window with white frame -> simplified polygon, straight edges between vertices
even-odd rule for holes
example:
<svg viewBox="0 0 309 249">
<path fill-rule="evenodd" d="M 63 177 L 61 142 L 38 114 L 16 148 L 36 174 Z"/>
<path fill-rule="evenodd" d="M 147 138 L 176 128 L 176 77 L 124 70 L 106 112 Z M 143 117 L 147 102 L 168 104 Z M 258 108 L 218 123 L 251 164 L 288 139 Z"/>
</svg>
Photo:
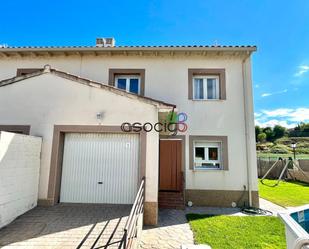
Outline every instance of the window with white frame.
<svg viewBox="0 0 309 249">
<path fill-rule="evenodd" d="M 196 100 L 216 100 L 220 98 L 219 93 L 220 93 L 219 84 L 219 76 L 212 76 L 209 75 L 205 76 L 194 76 L 193 79 L 193 99 Z"/>
<path fill-rule="evenodd" d="M 194 144 L 193 149 L 194 149 L 193 153 L 194 157 L 194 168 L 197 169 L 221 169 L 222 163 L 221 156 L 222 146 L 221 142 L 198 141 L 197 141 L 196 141 L 192 144 Z"/>
<path fill-rule="evenodd" d="M 125 90 L 125 91 L 137 94 L 140 94 L 140 76 L 136 75 L 117 75 L 115 78 L 115 86 L 120 89 Z"/>
</svg>

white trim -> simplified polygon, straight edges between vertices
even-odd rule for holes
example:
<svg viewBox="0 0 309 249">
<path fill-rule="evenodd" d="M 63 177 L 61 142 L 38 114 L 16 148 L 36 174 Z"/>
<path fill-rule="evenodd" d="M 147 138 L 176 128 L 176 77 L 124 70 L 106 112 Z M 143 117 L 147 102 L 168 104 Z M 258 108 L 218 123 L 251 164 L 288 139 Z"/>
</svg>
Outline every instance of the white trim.
<svg viewBox="0 0 309 249">
<path fill-rule="evenodd" d="M 218 75 L 196 75 L 198 76 L 193 76 L 192 80 L 193 94 L 192 99 L 198 101 L 202 101 L 206 100 L 215 101 L 220 100 L 220 85 L 219 83 L 220 79 Z M 209 79 L 214 79 L 216 80 L 215 85 L 216 83 L 216 98 L 212 99 L 210 99 L 206 96 L 208 96 L 207 87 L 207 80 Z M 195 80 L 197 79 L 201 79 L 203 82 L 203 94 L 204 98 L 200 99 L 199 98 L 195 98 Z"/>
<path fill-rule="evenodd" d="M 136 94 L 140 94 L 141 88 L 141 77 L 138 75 L 130 74 L 126 75 L 127 74 L 123 75 L 116 75 L 115 78 L 115 85 L 118 89 L 125 90 L 118 87 L 118 79 L 126 79 L 126 87 L 125 91 L 128 92 L 133 93 L 131 92 L 130 91 L 130 79 L 138 79 L 138 93 Z"/>
<path fill-rule="evenodd" d="M 193 170 L 196 171 L 202 170 L 200 171 L 209 170 L 221 170 L 223 169 L 222 154 L 222 148 L 223 144 L 222 141 L 201 140 L 200 140 L 194 140 L 193 143 Z M 196 167 L 195 162 L 196 164 L 195 152 L 195 148 L 198 147 L 202 147 L 207 148 L 207 152 L 206 154 L 205 152 L 206 150 L 204 150 L 205 155 L 205 160 L 203 160 L 203 162 L 208 163 L 218 163 L 219 165 L 219 167 L 218 168 L 204 167 Z M 213 148 L 218 148 L 218 160 L 208 160 L 208 149 L 209 147 Z M 208 144 L 215 143 L 219 145 L 201 146 L 196 146 L 196 143 L 203 143 Z M 206 158 L 207 156 L 207 160 Z"/>
</svg>

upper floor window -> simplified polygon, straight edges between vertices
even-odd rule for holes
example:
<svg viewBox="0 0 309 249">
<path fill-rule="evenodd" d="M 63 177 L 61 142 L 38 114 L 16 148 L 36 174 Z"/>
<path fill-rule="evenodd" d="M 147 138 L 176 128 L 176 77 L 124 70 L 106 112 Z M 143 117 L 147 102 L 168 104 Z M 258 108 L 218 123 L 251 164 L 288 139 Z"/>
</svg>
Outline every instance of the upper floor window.
<svg viewBox="0 0 309 249">
<path fill-rule="evenodd" d="M 114 86 L 125 91 L 137 94 L 144 96 L 145 88 L 145 69 L 109 69 L 109 85 Z"/>
<path fill-rule="evenodd" d="M 202 100 L 209 99 L 207 100 L 215 99 L 219 99 L 220 95 L 219 94 L 220 90 L 219 81 L 219 77 L 217 76 L 197 76 L 193 78 L 193 99 L 198 100 Z"/>
<path fill-rule="evenodd" d="M 225 73 L 225 69 L 188 69 L 188 98 L 194 100 L 226 100 L 226 90 Z"/>
<path fill-rule="evenodd" d="M 115 78 L 115 86 L 120 89 L 133 93 L 138 94 L 140 93 L 140 77 L 137 75 L 117 75 Z"/>
</svg>

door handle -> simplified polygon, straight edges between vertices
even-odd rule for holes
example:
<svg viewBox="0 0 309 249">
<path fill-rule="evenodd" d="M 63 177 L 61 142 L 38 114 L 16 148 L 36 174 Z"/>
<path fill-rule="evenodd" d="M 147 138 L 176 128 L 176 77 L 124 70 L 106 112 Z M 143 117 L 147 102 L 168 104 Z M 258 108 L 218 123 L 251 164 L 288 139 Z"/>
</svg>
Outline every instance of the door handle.
<svg viewBox="0 0 309 249">
<path fill-rule="evenodd" d="M 103 184 L 103 182 L 101 181 L 99 181 L 98 184 Z"/>
</svg>

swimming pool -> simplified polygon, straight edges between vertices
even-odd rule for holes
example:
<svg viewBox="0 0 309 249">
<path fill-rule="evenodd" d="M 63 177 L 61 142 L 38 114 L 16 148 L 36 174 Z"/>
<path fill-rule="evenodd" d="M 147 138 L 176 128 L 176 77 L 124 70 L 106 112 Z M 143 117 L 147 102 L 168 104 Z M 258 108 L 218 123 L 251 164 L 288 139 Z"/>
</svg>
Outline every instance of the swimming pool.
<svg viewBox="0 0 309 249">
<path fill-rule="evenodd" d="M 285 224 L 286 237 L 287 245 L 287 249 L 309 249 L 309 205 L 305 205 L 303 206 L 291 209 L 284 213 L 279 213 L 278 216 L 282 219 Z M 302 244 L 307 246 L 301 246 Z"/>
<path fill-rule="evenodd" d="M 308 234 L 309 230 L 309 209 L 305 210 L 300 210 L 302 211 L 292 213 L 291 216 Z"/>
</svg>

